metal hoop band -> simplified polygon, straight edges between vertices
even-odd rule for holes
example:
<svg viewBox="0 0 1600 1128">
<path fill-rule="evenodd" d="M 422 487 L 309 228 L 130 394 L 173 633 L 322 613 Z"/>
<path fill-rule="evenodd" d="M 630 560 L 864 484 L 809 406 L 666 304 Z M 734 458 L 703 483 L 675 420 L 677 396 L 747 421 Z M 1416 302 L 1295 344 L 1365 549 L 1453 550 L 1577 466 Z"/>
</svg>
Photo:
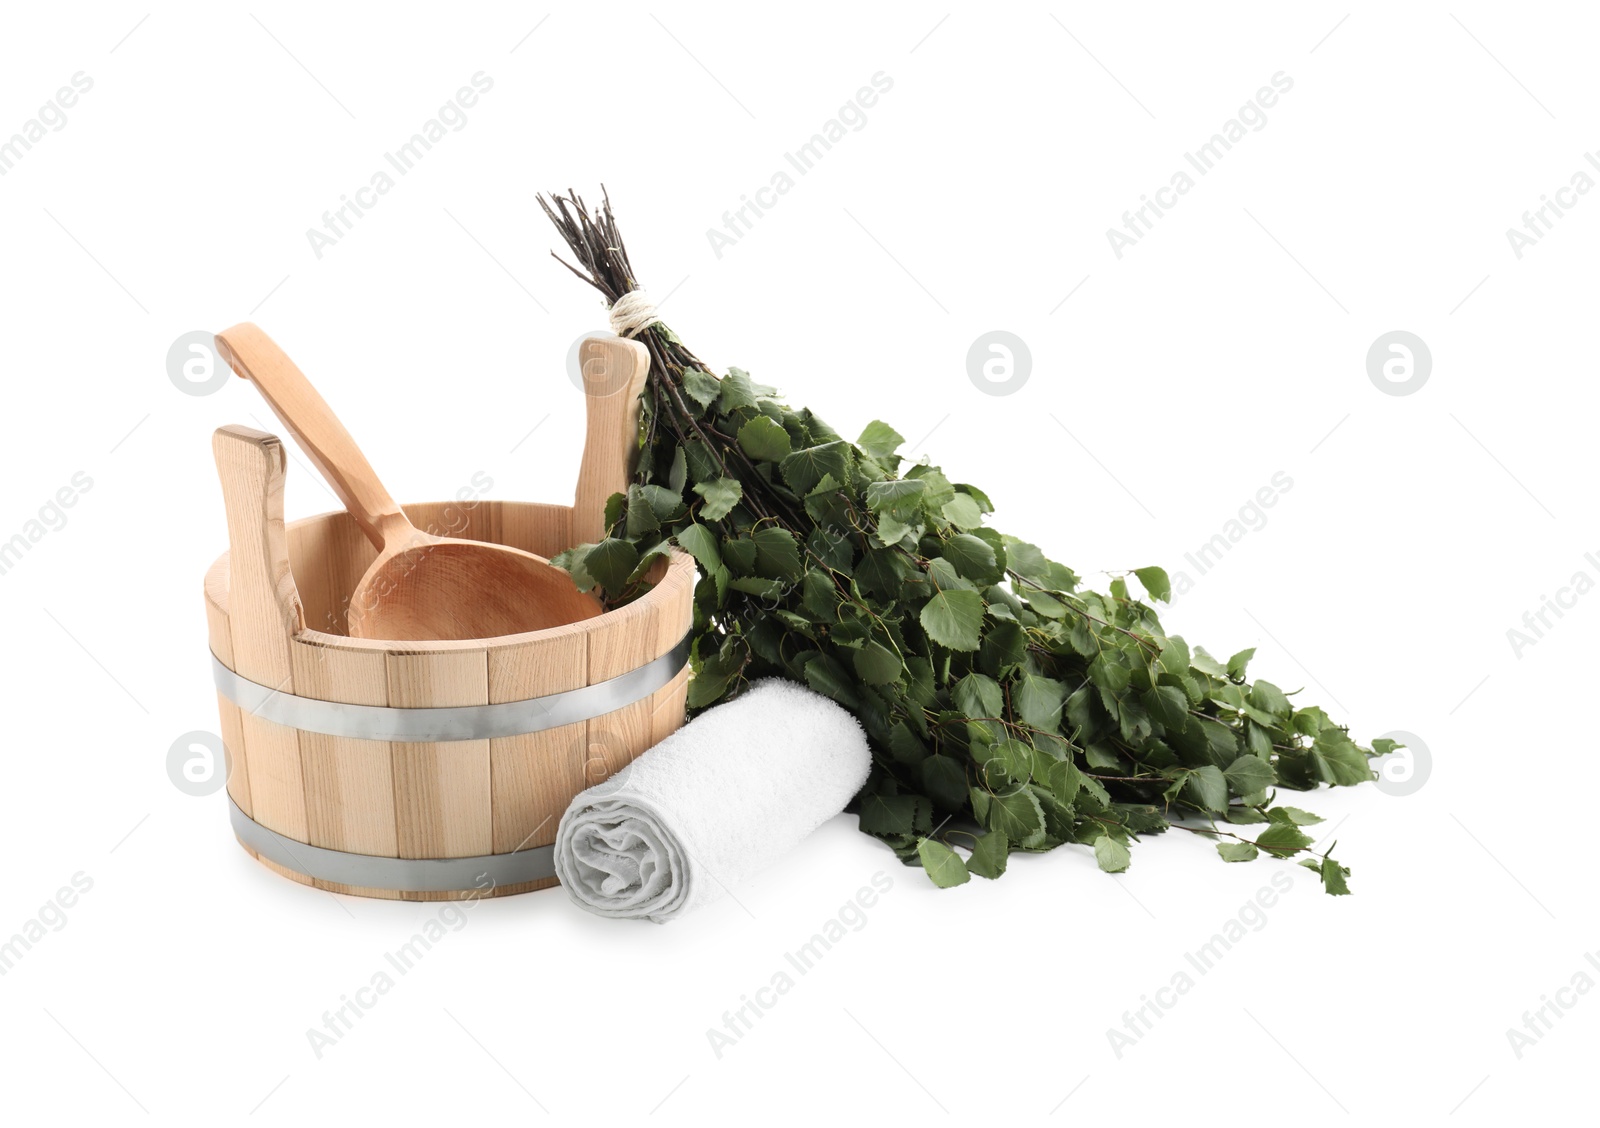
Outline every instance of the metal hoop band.
<svg viewBox="0 0 1600 1128">
<path fill-rule="evenodd" d="M 229 797 L 230 819 L 236 838 L 260 856 L 300 875 L 339 884 L 392 891 L 413 892 L 477 891 L 485 895 L 493 889 L 554 877 L 553 844 L 505 854 L 443 859 L 410 859 L 349 853 L 310 845 L 284 836 L 252 820 Z"/>
<path fill-rule="evenodd" d="M 598 717 L 648 697 L 671 682 L 687 662 L 691 640 L 688 634 L 669 652 L 620 676 L 577 689 L 517 701 L 473 706 L 420 708 L 360 705 L 301 697 L 254 682 L 232 671 L 212 654 L 215 686 L 224 697 L 254 715 L 283 726 L 334 736 L 394 742 L 444 742 L 488 739 L 532 733 Z"/>
</svg>

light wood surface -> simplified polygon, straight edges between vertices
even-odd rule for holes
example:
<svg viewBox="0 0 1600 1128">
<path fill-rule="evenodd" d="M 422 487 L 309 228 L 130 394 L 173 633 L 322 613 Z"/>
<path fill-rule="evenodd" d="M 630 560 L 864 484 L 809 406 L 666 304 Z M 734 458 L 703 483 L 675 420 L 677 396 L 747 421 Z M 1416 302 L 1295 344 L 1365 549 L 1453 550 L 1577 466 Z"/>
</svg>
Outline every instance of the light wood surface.
<svg viewBox="0 0 1600 1128">
<path fill-rule="evenodd" d="M 493 837 L 489 740 L 440 743 L 393 743 L 394 802 L 397 820 L 399 857 L 436 858 L 485 855 L 493 852 Z M 486 652 L 479 650 L 441 654 L 419 653 L 390 653 L 387 658 L 389 705 L 401 707 L 437 707 L 487 704 L 488 696 Z"/>
<path fill-rule="evenodd" d="M 315 846 L 354 853 L 399 857 L 395 804 L 370 801 L 372 796 L 395 795 L 391 748 L 389 743 L 301 731 L 300 738 L 307 810 L 308 841 Z M 332 652 L 296 638 L 290 648 L 296 695 L 363 705 L 388 705 L 390 700 L 386 657 L 380 653 Z"/>
<path fill-rule="evenodd" d="M 244 754 L 241 709 L 218 692 L 217 696 L 221 734 L 224 745 L 227 771 L 226 786 L 231 799 L 248 815 L 252 810 L 248 781 L 248 764 Z M 215 603 L 207 594 L 206 605 L 209 647 L 219 661 L 230 669 L 234 668 L 229 619 L 226 610 Z M 214 564 L 207 577 L 205 586 L 208 593 L 218 584 L 225 590 L 227 583 L 226 557 Z"/>
<path fill-rule="evenodd" d="M 353 637 L 346 632 L 346 601 L 378 555 L 352 514 L 338 511 L 283 525 L 284 450 L 276 437 L 246 428 L 226 427 L 214 440 L 228 518 L 230 551 L 209 569 L 204 584 L 210 648 L 224 665 L 255 681 L 306 697 L 359 704 L 428 707 L 506 702 L 573 689 L 623 674 L 670 651 L 690 627 L 695 568 L 689 556 L 675 552 L 652 571 L 653 588 L 629 606 L 598 617 L 500 637 L 414 642 Z M 348 852 L 413 858 L 476 856 L 548 845 L 572 796 L 615 771 L 684 723 L 687 668 L 655 694 L 604 716 L 537 733 L 483 741 L 396 743 L 326 736 L 272 725 L 219 696 L 219 717 L 232 764 L 228 791 L 243 811 L 289 839 Z M 402 511 L 415 527 L 449 527 L 467 541 L 501 540 L 536 557 L 555 555 L 601 524 L 597 513 L 558 505 L 482 500 L 417 504 Z M 579 490 L 597 509 L 629 480 L 637 402 L 600 395 L 589 404 L 590 432 Z M 345 886 L 310 880 L 258 857 L 284 877 L 336 892 L 417 902 L 506 895 L 555 885 L 554 878 L 493 889 L 420 893 Z M 641 346 L 602 339 L 608 364 L 643 364 Z M 643 371 L 628 369 L 629 388 L 636 392 Z"/>
<path fill-rule="evenodd" d="M 289 563 L 283 515 L 285 452 L 276 436 L 234 425 L 215 432 L 213 444 L 229 531 L 229 636 L 234 671 L 273 690 L 293 693 L 290 639 L 304 626 L 302 613 Z M 249 813 L 288 836 L 306 841 L 307 822 L 298 731 L 274 725 L 245 710 L 238 715 L 241 742 L 248 752 Z"/>
<path fill-rule="evenodd" d="M 559 820 L 575 794 L 588 786 L 583 774 L 585 723 L 580 722 L 533 733 L 490 740 L 493 799 L 494 852 L 501 853 L 553 843 Z M 583 687 L 586 683 L 588 630 L 581 624 L 551 631 L 535 643 L 488 649 L 489 701 L 495 703 L 520 700 Z"/>
<path fill-rule="evenodd" d="M 261 329 L 246 321 L 216 336 L 218 349 L 236 373 L 252 381 L 379 552 L 348 600 L 345 618 L 348 631 L 360 637 L 408 641 L 485 638 L 534 630 L 593 617 L 601 613 L 597 601 L 574 587 L 569 574 L 536 555 L 507 546 L 435 535 L 416 528 L 384 487 L 355 441 L 299 368 Z"/>
<path fill-rule="evenodd" d="M 587 431 L 573 507 L 573 543 L 595 543 L 605 537 L 604 510 L 609 496 L 627 489 L 639 452 L 638 398 L 648 376 L 649 351 L 637 341 L 618 337 L 590 337 L 578 347 L 586 397 Z"/>
</svg>

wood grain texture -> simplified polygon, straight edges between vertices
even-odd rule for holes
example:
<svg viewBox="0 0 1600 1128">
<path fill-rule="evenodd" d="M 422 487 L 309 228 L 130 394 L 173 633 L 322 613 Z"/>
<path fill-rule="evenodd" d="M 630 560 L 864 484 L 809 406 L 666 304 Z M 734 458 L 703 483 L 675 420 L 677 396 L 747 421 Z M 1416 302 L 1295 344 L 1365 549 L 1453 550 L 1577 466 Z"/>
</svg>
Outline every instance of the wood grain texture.
<svg viewBox="0 0 1600 1128">
<path fill-rule="evenodd" d="M 319 522 L 288 538 L 290 563 L 300 601 L 304 626 L 325 630 L 343 622 L 343 599 L 336 598 L 335 592 L 348 590 L 337 586 L 343 579 L 333 566 L 338 559 L 336 544 L 340 538 L 337 529 L 331 523 Z M 309 541 L 297 553 L 295 541 Z M 329 613 L 336 603 L 340 606 L 338 615 Z"/>
<path fill-rule="evenodd" d="M 621 675 L 667 653 L 680 642 L 690 626 L 695 568 L 692 558 L 675 549 L 654 565 L 647 577 L 654 587 L 647 595 L 586 625 L 589 641 L 589 683 L 593 684 Z"/>
<path fill-rule="evenodd" d="M 242 710 L 219 692 L 217 695 L 221 733 L 228 763 L 227 791 L 234 803 L 247 815 L 254 817 L 249 781 L 249 764 L 245 742 Z"/>
<path fill-rule="evenodd" d="M 489 740 L 437 743 L 395 743 L 391 745 L 398 856 L 408 858 L 436 858 L 470 856 L 493 853 L 493 820 Z M 447 653 L 389 652 L 386 659 L 389 704 L 399 707 L 434 707 L 488 704 L 487 658 L 483 649 Z"/>
<path fill-rule="evenodd" d="M 686 720 L 686 700 L 690 671 L 687 664 L 669 684 L 652 696 L 651 745 L 659 743 L 682 726 Z"/>
<path fill-rule="evenodd" d="M 651 747 L 654 742 L 654 703 L 652 698 L 646 698 L 587 722 L 586 739 L 588 743 L 585 771 L 588 786 L 603 781 Z"/>
<path fill-rule="evenodd" d="M 694 562 L 686 553 L 674 550 L 668 570 L 653 593 L 660 601 L 655 621 L 657 649 L 664 654 L 679 643 L 690 628 L 693 614 L 693 593 L 697 578 Z M 687 662 L 670 683 L 653 696 L 651 745 L 658 743 L 685 723 L 687 690 L 691 671 Z"/>
<path fill-rule="evenodd" d="M 493 793 L 493 852 L 502 853 L 553 843 L 559 820 L 574 795 L 585 787 L 583 769 L 586 726 L 581 722 L 533 733 L 490 740 Z M 493 703 L 513 701 L 579 688 L 586 684 L 588 632 L 580 625 L 572 625 L 532 642 L 488 648 L 489 700 Z"/>
<path fill-rule="evenodd" d="M 507 543 L 544 557 L 552 557 L 576 544 L 571 533 L 571 509 L 565 506 L 545 505 L 493 505 L 486 503 L 481 508 L 481 512 L 499 514 L 499 535 L 504 537 Z"/>
<path fill-rule="evenodd" d="M 585 443 L 575 494 L 571 534 L 576 543 L 595 543 L 605 537 L 604 512 L 607 499 L 613 494 L 626 491 L 640 448 L 638 399 L 649 373 L 649 353 L 640 342 L 619 337 L 589 337 L 578 348 L 586 396 L 587 425 Z"/>
<path fill-rule="evenodd" d="M 246 321 L 214 335 L 218 352 L 236 374 L 250 380 L 354 519 L 375 545 L 382 546 L 392 536 L 404 536 L 410 526 L 352 436 L 301 370 L 264 331 Z"/>
<path fill-rule="evenodd" d="M 216 335 L 216 348 L 236 373 L 252 382 L 379 553 L 345 604 L 345 627 L 354 635 L 377 639 L 421 641 L 480 638 L 539 629 L 598 616 L 599 603 L 575 588 L 568 575 L 542 558 L 505 544 L 455 538 L 467 523 L 458 505 L 446 512 L 448 522 L 440 533 L 418 529 L 388 492 L 356 442 L 302 371 L 260 328 L 247 321 Z"/>
<path fill-rule="evenodd" d="M 255 860 L 270 870 L 297 883 L 310 887 L 316 884 L 311 878 L 273 862 L 236 838 L 242 848 Z"/>
<path fill-rule="evenodd" d="M 300 733 L 309 841 L 319 847 L 362 854 L 398 857 L 398 846 L 391 745 L 385 742 L 306 732 Z M 388 667 L 384 654 L 334 651 L 296 639 L 291 647 L 296 691 L 299 696 L 364 705 L 389 704 Z"/>
<path fill-rule="evenodd" d="M 377 553 L 347 512 L 335 511 L 292 522 L 288 527 L 289 555 L 296 579 L 322 574 L 326 583 L 300 583 L 300 596 L 307 628 L 347 640 L 346 609 L 350 593 L 374 561 Z M 464 539 L 487 539 L 494 528 L 511 546 L 548 558 L 570 547 L 570 506 L 484 500 L 474 502 L 431 502 L 403 506 L 405 512 L 418 528 L 440 528 L 466 520 Z"/>
<path fill-rule="evenodd" d="M 657 587 L 649 596 L 606 614 L 589 629 L 588 684 L 596 684 L 635 669 L 666 652 L 657 640 L 664 633 L 658 622 L 667 604 L 656 596 L 663 580 L 671 571 L 668 561 L 658 562 L 650 577 Z M 586 729 L 585 786 L 592 786 L 619 770 L 652 744 L 653 708 L 649 698 L 589 720 Z"/>
<path fill-rule="evenodd" d="M 356 584 L 377 557 L 375 550 L 348 513 L 337 511 L 292 523 L 287 530 L 291 562 L 296 576 L 320 573 L 326 577 L 326 585 L 308 585 L 301 592 L 304 618 L 308 629 L 342 637 L 348 634 L 346 614 L 349 597 Z"/>
<path fill-rule="evenodd" d="M 240 426 L 227 426 L 214 433 L 213 449 L 221 482 L 230 540 L 228 617 L 231 651 L 235 671 L 248 679 L 282 692 L 294 692 L 289 640 L 304 624 L 288 556 L 282 509 L 286 455 L 278 438 Z M 307 823 L 298 731 L 270 723 L 250 712 L 241 711 L 239 721 L 250 796 L 249 812 L 256 821 L 290 837 L 305 840 Z"/>
<path fill-rule="evenodd" d="M 662 572 L 651 595 L 657 611 L 652 624 L 655 630 L 655 649 L 657 654 L 666 653 L 681 641 L 691 625 L 693 613 L 693 592 L 698 578 L 692 558 L 680 550 L 672 548 L 666 567 Z"/>
<path fill-rule="evenodd" d="M 221 737 L 225 749 L 227 764 L 226 786 L 231 799 L 248 815 L 252 810 L 249 788 L 248 763 L 245 752 L 241 709 L 219 692 L 217 696 Z M 229 570 L 226 557 L 222 557 L 208 571 L 203 584 L 207 619 L 209 648 L 218 661 L 230 669 L 234 667 L 229 619 L 226 608 L 226 597 Z"/>
<path fill-rule="evenodd" d="M 682 724 L 688 673 L 686 669 L 653 695 L 605 717 L 539 733 L 490 741 L 395 745 L 285 730 L 248 717 L 219 697 L 224 741 L 236 753 L 229 790 L 243 810 L 287 837 L 329 848 L 386 856 L 426 857 L 469 856 L 547 845 L 572 795 L 615 771 Z M 240 610 L 257 605 L 248 575 L 264 577 L 280 616 L 273 631 L 254 630 L 249 649 L 288 657 L 288 684 L 296 694 L 327 700 L 425 707 L 520 700 L 608 679 L 671 650 L 689 626 L 695 572 L 692 560 L 679 552 L 656 566 L 653 590 L 628 608 L 582 623 L 494 639 L 401 644 L 347 637 L 318 627 L 318 620 L 336 620 L 341 602 L 375 554 L 347 514 L 338 512 L 305 519 L 274 535 L 271 455 L 259 504 L 249 508 L 258 538 L 242 537 L 247 580 L 237 593 Z M 447 502 L 405 507 L 416 523 L 451 522 L 471 537 L 502 537 L 529 551 L 549 553 L 566 546 L 572 516 L 567 507 L 487 500 L 469 507 Z M 204 583 L 213 653 L 233 664 L 235 633 L 252 634 L 245 618 L 235 624 L 232 552 L 215 562 Z M 438 901 L 503 895 L 551 886 L 553 879 L 487 891 L 411 893 L 309 881 L 264 861 L 277 872 L 328 891 L 411 901 Z M 248 563 L 249 556 L 271 562 L 273 536 L 284 535 L 290 568 Z M 283 597 L 301 576 L 313 577 L 298 591 L 299 618 L 283 614 Z M 278 809 L 285 794 L 298 795 L 301 826 Z M 251 785 L 258 752 L 268 771 L 262 788 Z M 251 809 L 257 791 L 267 798 L 265 819 Z M 291 761 L 282 756 L 285 739 L 297 751 Z M 283 763 L 292 763 L 297 778 L 284 779 Z M 258 451 L 272 447 L 248 433 Z"/>
</svg>

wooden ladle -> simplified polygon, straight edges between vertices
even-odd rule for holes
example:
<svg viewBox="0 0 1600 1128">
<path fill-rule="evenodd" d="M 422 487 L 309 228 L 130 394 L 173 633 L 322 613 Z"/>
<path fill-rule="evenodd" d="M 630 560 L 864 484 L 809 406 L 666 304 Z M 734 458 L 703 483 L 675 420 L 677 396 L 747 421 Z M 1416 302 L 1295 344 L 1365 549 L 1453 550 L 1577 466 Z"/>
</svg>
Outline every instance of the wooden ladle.
<svg viewBox="0 0 1600 1128">
<path fill-rule="evenodd" d="M 576 587 L 570 575 L 537 555 L 508 546 L 433 535 L 416 528 L 383 486 L 353 439 L 299 369 L 262 330 L 247 321 L 215 336 L 219 351 L 236 373 L 252 381 L 379 552 L 351 594 L 346 616 L 351 637 L 408 641 L 476 639 L 537 630 L 598 616 L 600 603 Z"/>
</svg>

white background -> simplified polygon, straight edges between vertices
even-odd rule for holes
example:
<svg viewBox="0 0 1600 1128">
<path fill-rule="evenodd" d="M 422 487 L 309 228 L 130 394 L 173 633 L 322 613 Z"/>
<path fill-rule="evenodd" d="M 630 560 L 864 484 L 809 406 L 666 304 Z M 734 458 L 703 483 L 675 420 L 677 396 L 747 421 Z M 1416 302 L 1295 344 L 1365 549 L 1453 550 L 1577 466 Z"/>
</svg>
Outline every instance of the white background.
<svg viewBox="0 0 1600 1128">
<path fill-rule="evenodd" d="M 0 582 L 7 634 L 7 765 L 0 795 L 0 939 L 23 927 L 80 870 L 94 886 L 0 981 L 0 1096 L 10 1117 L 120 1122 L 614 1120 L 1047 1118 L 1499 1123 L 1576 1103 L 1600 1025 L 1597 991 L 1518 1058 L 1505 1033 L 1579 972 L 1600 942 L 1589 833 L 1596 598 L 1583 598 L 1520 656 L 1505 634 L 1600 550 L 1592 514 L 1593 257 L 1600 202 L 1581 201 L 1518 260 L 1504 233 L 1579 170 L 1596 139 L 1595 26 L 1577 6 L 1466 3 L 1455 6 L 924 5 L 398 6 L 11 6 L 1 31 L 0 136 L 10 135 L 79 70 L 94 88 L 0 180 L 1 302 L 7 401 L 0 541 L 81 470 L 94 485 Z M 1167 623 L 1219 655 L 1257 645 L 1254 671 L 1323 704 L 1363 739 L 1407 729 L 1431 752 L 1426 783 L 1406 797 L 1366 787 L 1299 800 L 1329 817 L 1356 895 L 1332 900 L 1288 862 L 1222 866 L 1206 842 L 1177 832 L 1137 846 L 1127 875 L 1106 877 L 1081 848 L 1013 861 L 1007 877 L 940 893 L 841 817 L 732 899 L 667 927 L 595 920 L 552 891 L 484 903 L 320 1060 L 305 1036 L 439 908 L 316 893 L 266 872 L 233 844 L 221 794 L 192 799 L 167 780 L 166 750 L 181 732 L 216 728 L 199 579 L 226 541 L 208 439 L 216 425 L 270 420 L 244 381 L 202 398 L 174 387 L 164 358 L 179 334 L 255 319 L 317 380 L 401 499 L 443 498 L 484 470 L 501 498 L 570 497 L 584 416 L 563 357 L 604 315 L 594 295 L 547 257 L 556 242 L 533 193 L 609 186 L 637 270 L 674 328 L 713 366 L 741 365 L 850 434 L 878 416 L 999 503 L 994 523 L 1087 573 L 1161 563 L 1196 580 Z M 479 70 L 494 82 L 467 120 L 319 260 L 305 236 Z M 895 885 L 855 931 L 719 1059 L 705 1036 L 880 869 Z M 1280 70 L 1294 89 L 1120 261 L 1105 235 Z M 894 87 L 739 243 L 716 256 L 705 235 L 880 70 Z M 1294 885 L 1253 931 L 1119 1059 L 1106 1036 L 1280 870 Z M 1385 395 L 1367 377 L 1368 346 L 1398 328 L 1429 343 L 1432 377 L 1415 395 Z M 1015 395 L 985 395 L 967 377 L 967 348 L 995 328 L 1028 342 L 1033 372 Z M 1280 470 L 1294 481 L 1260 527 L 1202 578 L 1184 562 Z M 328 492 L 295 460 L 287 486 L 291 518 L 331 508 Z"/>
</svg>

